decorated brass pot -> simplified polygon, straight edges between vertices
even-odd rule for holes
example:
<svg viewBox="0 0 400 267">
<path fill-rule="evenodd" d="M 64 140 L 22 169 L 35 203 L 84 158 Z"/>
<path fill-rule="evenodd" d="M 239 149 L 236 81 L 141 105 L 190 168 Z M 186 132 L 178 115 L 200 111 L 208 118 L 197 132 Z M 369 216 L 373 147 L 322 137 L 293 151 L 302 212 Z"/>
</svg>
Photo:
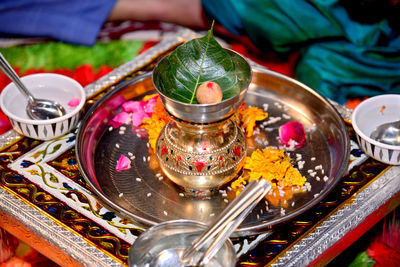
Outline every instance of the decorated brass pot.
<svg viewBox="0 0 400 267">
<path fill-rule="evenodd" d="M 228 182 L 237 177 L 243 166 L 247 150 L 246 139 L 240 128 L 232 121 L 231 117 L 237 110 L 244 100 L 250 78 L 244 83 L 238 83 L 244 85 L 236 95 L 218 103 L 210 104 L 190 104 L 177 101 L 169 97 L 160 90 L 159 85 L 155 80 L 153 72 L 153 82 L 158 92 L 166 110 L 171 119 L 163 128 L 156 142 L 156 156 L 161 168 L 168 178 L 188 192 L 198 195 L 209 195 Z M 236 57 L 242 57 L 232 51 L 227 52 Z M 249 72 L 251 73 L 250 66 L 248 65 Z"/>
</svg>

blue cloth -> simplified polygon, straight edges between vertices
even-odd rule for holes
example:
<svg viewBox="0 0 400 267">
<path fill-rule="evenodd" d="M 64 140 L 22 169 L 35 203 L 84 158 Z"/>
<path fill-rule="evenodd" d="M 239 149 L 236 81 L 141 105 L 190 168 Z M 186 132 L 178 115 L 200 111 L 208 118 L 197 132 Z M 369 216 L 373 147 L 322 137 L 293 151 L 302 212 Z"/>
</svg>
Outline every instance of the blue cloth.
<svg viewBox="0 0 400 267">
<path fill-rule="evenodd" d="M 83 45 L 93 45 L 100 30 L 116 2 L 116 0 L 18 0 L 0 0 L 0 33 L 8 35 L 16 35 L 38 37 L 49 37 L 58 40 Z"/>
<path fill-rule="evenodd" d="M 261 49 L 272 49 L 278 52 L 300 51 L 300 57 L 296 69 L 296 78 L 327 97 L 342 103 L 348 98 L 370 96 L 387 93 L 395 93 L 400 94 L 400 34 L 391 27 L 386 19 L 370 24 L 361 24 L 351 19 L 346 9 L 336 0 L 201 0 L 205 11 L 209 17 L 214 18 L 228 30 L 236 34 L 246 34 Z"/>
</svg>

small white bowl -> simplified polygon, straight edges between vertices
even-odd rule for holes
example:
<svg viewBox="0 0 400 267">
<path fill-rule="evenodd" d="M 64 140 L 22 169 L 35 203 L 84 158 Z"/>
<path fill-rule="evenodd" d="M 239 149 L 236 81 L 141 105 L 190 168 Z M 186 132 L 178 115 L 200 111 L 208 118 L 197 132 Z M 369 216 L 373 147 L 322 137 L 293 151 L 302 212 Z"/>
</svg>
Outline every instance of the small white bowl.
<svg viewBox="0 0 400 267">
<path fill-rule="evenodd" d="M 400 165 L 400 146 L 396 146 L 382 143 L 370 138 L 371 133 L 380 125 L 386 123 L 400 120 L 400 94 L 387 94 L 369 98 L 358 105 L 353 112 L 352 117 L 352 124 L 355 131 L 360 148 L 368 155 L 373 158 L 384 163 L 394 165 Z"/>
<path fill-rule="evenodd" d="M 43 140 L 49 140 L 64 135 L 76 127 L 79 120 L 80 111 L 85 103 L 85 93 L 81 85 L 76 81 L 66 76 L 50 73 L 39 73 L 25 76 L 21 78 L 22 81 L 35 98 L 40 98 L 53 100 L 61 104 L 66 110 L 66 114 L 62 117 L 46 120 L 34 120 L 29 118 L 26 112 L 27 99 L 13 83 L 8 84 L 0 94 L 0 107 L 7 116 L 15 131 L 25 136 L 36 139 Z M 69 101 L 75 98 L 80 100 L 79 105 L 72 107 L 68 105 Z"/>
</svg>

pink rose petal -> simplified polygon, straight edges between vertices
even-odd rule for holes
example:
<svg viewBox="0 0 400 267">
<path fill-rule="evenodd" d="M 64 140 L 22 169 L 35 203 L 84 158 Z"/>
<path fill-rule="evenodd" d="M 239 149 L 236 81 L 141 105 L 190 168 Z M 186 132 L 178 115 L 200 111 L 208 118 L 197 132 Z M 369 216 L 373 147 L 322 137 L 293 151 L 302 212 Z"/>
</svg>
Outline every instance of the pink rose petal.
<svg viewBox="0 0 400 267">
<path fill-rule="evenodd" d="M 154 106 L 155 108 L 157 101 L 157 97 L 159 96 L 154 96 L 156 97 L 153 97 L 147 100 L 144 106 L 144 110 L 151 118 L 151 116 L 154 111 Z"/>
<path fill-rule="evenodd" d="M 121 155 L 117 163 L 116 167 L 116 171 L 118 171 L 118 172 L 126 170 L 131 168 L 131 163 L 130 159 L 123 155 Z"/>
<path fill-rule="evenodd" d="M 132 113 L 132 125 L 135 126 L 139 126 L 142 122 L 142 120 L 146 117 L 147 119 L 147 116 L 145 112 L 143 111 L 138 111 L 134 113 Z"/>
<path fill-rule="evenodd" d="M 78 106 L 80 102 L 80 99 L 78 98 L 73 98 L 68 102 L 68 106 L 73 107 Z"/>
<path fill-rule="evenodd" d="M 302 124 L 296 121 L 291 121 L 280 126 L 279 131 L 279 135 L 281 142 L 287 146 L 292 146 L 294 143 L 296 148 L 302 147 L 303 145 L 306 140 L 305 132 L 304 128 Z"/>
<path fill-rule="evenodd" d="M 122 110 L 126 112 L 131 113 L 139 111 L 143 111 L 143 104 L 141 102 L 143 101 L 133 101 L 132 100 L 125 102 L 122 106 Z"/>
<path fill-rule="evenodd" d="M 121 112 L 118 114 L 112 119 L 111 124 L 114 128 L 118 128 L 120 125 L 124 124 L 128 124 L 130 121 L 131 117 L 129 113 L 125 112 Z"/>
</svg>

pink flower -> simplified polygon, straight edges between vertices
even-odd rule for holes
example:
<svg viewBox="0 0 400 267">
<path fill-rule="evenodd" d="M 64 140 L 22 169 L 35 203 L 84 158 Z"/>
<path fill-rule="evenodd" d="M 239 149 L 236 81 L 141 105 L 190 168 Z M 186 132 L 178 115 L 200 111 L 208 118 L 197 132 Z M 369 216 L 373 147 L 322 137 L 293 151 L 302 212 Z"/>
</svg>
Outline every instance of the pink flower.
<svg viewBox="0 0 400 267">
<path fill-rule="evenodd" d="M 139 110 L 139 111 L 132 113 L 132 125 L 135 126 L 139 126 L 142 122 L 144 118 L 148 118 L 147 114 L 142 110 Z"/>
<path fill-rule="evenodd" d="M 287 146 L 293 146 L 293 145 L 297 148 L 302 147 L 304 143 L 306 140 L 305 132 L 304 128 L 302 124 L 296 121 L 292 121 L 284 124 L 280 126 L 279 131 L 279 135 L 281 142 Z"/>
<path fill-rule="evenodd" d="M 129 113 L 125 112 L 121 112 L 118 114 L 112 119 L 111 124 L 114 128 L 118 128 L 120 125 L 124 124 L 128 124 L 130 121 L 131 117 Z"/>
<path fill-rule="evenodd" d="M 145 101 L 128 101 L 122 105 L 122 109 L 126 112 L 128 112 L 132 113 L 132 125 L 134 126 L 138 126 L 142 123 L 143 119 L 146 119 L 151 117 L 155 107 L 157 99 L 156 97 L 153 97 Z"/>
<path fill-rule="evenodd" d="M 122 110 L 126 112 L 131 113 L 139 111 L 143 111 L 143 105 L 140 103 L 144 101 L 133 101 L 132 100 L 125 102 L 122 106 Z"/>
<path fill-rule="evenodd" d="M 73 98 L 68 102 L 68 106 L 73 107 L 78 106 L 80 102 L 80 99 L 78 98 Z"/>
<path fill-rule="evenodd" d="M 117 128 L 123 124 L 128 124 L 131 120 L 133 128 L 138 126 L 142 123 L 143 119 L 147 119 L 151 117 L 154 111 L 154 108 L 156 104 L 158 95 L 145 101 L 126 101 L 122 106 L 122 112 L 117 115 L 112 119 L 111 124 L 114 128 Z"/>
<path fill-rule="evenodd" d="M 130 159 L 123 155 L 121 155 L 117 163 L 116 167 L 116 171 L 120 172 L 131 168 L 131 163 Z"/>
<path fill-rule="evenodd" d="M 159 96 L 154 96 L 156 97 L 153 97 L 147 100 L 144 106 L 144 110 L 147 114 L 150 118 L 154 110 L 154 106 L 155 108 L 157 101 L 157 97 Z"/>
</svg>

